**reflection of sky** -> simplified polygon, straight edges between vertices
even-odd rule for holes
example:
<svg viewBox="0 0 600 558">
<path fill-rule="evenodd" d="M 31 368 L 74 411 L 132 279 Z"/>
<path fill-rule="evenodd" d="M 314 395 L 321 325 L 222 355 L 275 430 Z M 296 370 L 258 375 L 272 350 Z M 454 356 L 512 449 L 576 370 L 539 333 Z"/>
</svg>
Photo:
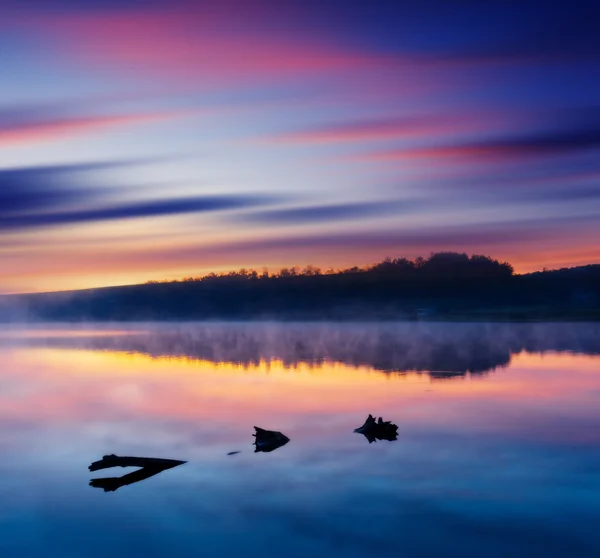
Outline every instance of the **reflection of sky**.
<svg viewBox="0 0 600 558">
<path fill-rule="evenodd" d="M 39 0 L 24 2 L 4 1 L 0 32 L 4 79 L 0 100 L 0 292 L 44 290 L 127 283 L 232 268 L 315 264 L 322 267 L 367 264 L 388 255 L 418 256 L 437 250 L 481 252 L 514 262 L 518 271 L 597 261 L 599 110 L 597 7 L 583 0 L 556 3 L 488 1 L 484 10 L 476 3 L 451 4 L 441 0 L 406 3 L 382 1 L 362 7 L 331 0 L 323 2 L 222 2 L 162 1 L 82 2 Z M 208 203 L 214 194 L 229 201 L 216 207 Z"/>
<path fill-rule="evenodd" d="M 1 350 L 0 399 L 0 447 L 9 458 L 0 461 L 0 549 L 4 555 L 35 556 L 184 556 L 200 552 L 207 556 L 250 556 L 274 552 L 294 556 L 423 556 L 461 553 L 466 556 L 595 556 L 599 550 L 597 497 L 600 430 L 598 357 L 572 353 L 514 354 L 509 366 L 484 376 L 465 376 L 436 381 L 423 374 L 385 375 L 370 368 L 333 364 L 285 366 L 279 361 L 246 366 L 135 353 L 4 344 Z M 86 485 L 91 477 L 122 475 L 127 469 L 89 474 L 88 463 L 112 452 L 122 455 L 139 455 L 189 460 L 187 464 L 107 495 Z M 370 444 L 353 431 L 370 412 L 399 424 L 399 441 Z M 253 425 L 283 431 L 292 441 L 270 454 L 252 454 Z"/>
</svg>

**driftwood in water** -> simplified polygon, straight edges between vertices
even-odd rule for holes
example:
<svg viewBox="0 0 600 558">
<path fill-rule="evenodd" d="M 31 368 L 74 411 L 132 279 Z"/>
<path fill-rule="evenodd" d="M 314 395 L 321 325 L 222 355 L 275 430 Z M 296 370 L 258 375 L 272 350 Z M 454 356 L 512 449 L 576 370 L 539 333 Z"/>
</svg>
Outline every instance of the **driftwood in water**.
<svg viewBox="0 0 600 558">
<path fill-rule="evenodd" d="M 165 470 L 175 466 L 163 467 L 158 467 L 148 466 L 120 477 L 114 477 L 91 479 L 89 484 L 94 487 L 104 489 L 105 492 L 114 491 L 123 486 L 129 485 L 144 480 L 162 472 Z"/>
<path fill-rule="evenodd" d="M 160 467 L 164 469 L 174 467 L 186 463 L 186 461 L 184 461 L 156 458 L 132 457 L 120 457 L 113 454 L 103 456 L 102 460 L 94 462 L 89 466 L 89 471 L 94 471 L 118 466 L 123 467 Z"/>
<path fill-rule="evenodd" d="M 370 413 L 364 424 L 360 427 L 355 429 L 354 432 L 363 434 L 367 439 L 371 443 L 377 440 L 382 440 L 393 441 L 397 440 L 397 436 L 398 426 L 388 421 L 384 421 L 380 416 L 377 421 Z"/>
<path fill-rule="evenodd" d="M 256 432 L 252 435 L 255 437 L 255 452 L 270 452 L 288 443 L 290 439 L 280 432 L 266 430 L 255 426 L 254 428 Z"/>
<path fill-rule="evenodd" d="M 105 492 L 114 491 L 123 486 L 129 485 L 149 478 L 164 471 L 186 463 L 185 461 L 154 458 L 120 457 L 113 454 L 104 456 L 102 460 L 93 463 L 89 466 L 89 470 L 92 471 L 119 466 L 124 467 L 134 466 L 142 468 L 138 470 L 119 477 L 112 477 L 92 479 L 89 484 L 94 487 L 104 489 Z"/>
</svg>

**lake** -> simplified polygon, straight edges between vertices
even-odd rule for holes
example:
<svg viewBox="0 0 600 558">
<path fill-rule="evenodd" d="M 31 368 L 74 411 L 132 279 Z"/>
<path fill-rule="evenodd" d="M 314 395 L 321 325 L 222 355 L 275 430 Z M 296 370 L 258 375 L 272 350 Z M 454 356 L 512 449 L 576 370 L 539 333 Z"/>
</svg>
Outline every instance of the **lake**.
<svg viewBox="0 0 600 558">
<path fill-rule="evenodd" d="M 3 326 L 0 330 L 0 555 L 24 557 L 221 557 L 225 556 L 346 557 L 587 557 L 600 557 L 600 324 L 508 324 L 415 322 L 379 324 L 220 323 Z M 109 454 L 183 460 L 187 463 L 110 491 L 89 485 L 91 479 L 124 476 L 135 469 L 117 467 L 90 473 L 87 466 Z M 371 414 L 398 425 L 397 441 L 373 441 L 354 431 Z M 271 452 L 254 452 L 254 426 L 284 433 L 291 441 Z"/>
</svg>

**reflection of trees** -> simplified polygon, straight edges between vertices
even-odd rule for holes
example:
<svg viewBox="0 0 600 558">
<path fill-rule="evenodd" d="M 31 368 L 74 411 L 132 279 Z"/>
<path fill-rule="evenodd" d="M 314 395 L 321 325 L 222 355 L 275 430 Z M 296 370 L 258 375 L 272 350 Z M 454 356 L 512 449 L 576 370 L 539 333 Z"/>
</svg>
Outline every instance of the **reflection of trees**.
<svg viewBox="0 0 600 558">
<path fill-rule="evenodd" d="M 519 352 L 568 351 L 590 354 L 600 354 L 600 324 L 559 324 L 409 323 L 348 324 L 316 323 L 310 324 L 253 322 L 255 323 L 157 324 L 132 326 L 130 334 L 122 335 L 36 339 L 44 345 L 141 353 L 157 357 L 169 356 L 254 365 L 262 361 L 280 360 L 287 366 L 294 366 L 300 363 L 319 364 L 326 362 L 337 362 L 354 366 L 368 366 L 383 372 L 417 371 L 429 373 L 434 379 L 483 373 L 508 364 L 512 355 Z"/>
</svg>

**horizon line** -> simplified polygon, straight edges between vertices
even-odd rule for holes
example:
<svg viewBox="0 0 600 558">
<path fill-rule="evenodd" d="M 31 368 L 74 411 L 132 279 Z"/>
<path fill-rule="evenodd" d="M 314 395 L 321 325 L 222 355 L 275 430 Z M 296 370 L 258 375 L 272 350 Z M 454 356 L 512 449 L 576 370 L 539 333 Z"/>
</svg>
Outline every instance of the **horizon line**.
<svg viewBox="0 0 600 558">
<path fill-rule="evenodd" d="M 155 280 L 150 279 L 140 283 L 127 283 L 104 285 L 83 288 L 43 291 L 28 291 L 0 292 L 0 298 L 35 295 L 64 294 L 117 288 L 136 287 L 154 284 L 165 284 L 189 282 L 199 282 L 203 279 L 213 274 L 217 277 L 223 277 L 244 270 L 248 272 L 259 272 L 256 268 L 243 268 L 233 269 L 219 273 L 211 272 L 196 276 L 184 276 L 179 278 Z M 282 271 L 295 269 L 301 272 L 296 276 L 308 276 L 301 274 L 302 270 L 310 268 L 320 271 L 319 275 L 335 275 L 356 268 L 360 271 L 367 271 L 375 266 L 388 260 L 399 260 L 404 259 L 413 262 L 421 258 L 420 256 L 413 259 L 401 257 L 395 258 L 387 257 L 373 264 L 362 266 L 352 266 L 345 268 L 329 269 L 324 271 L 320 267 L 310 264 L 303 266 L 283 266 L 276 272 L 271 272 L 268 266 L 260 267 L 260 273 L 268 272 L 270 277 L 274 277 Z M 513 271 L 512 276 L 524 276 L 539 273 L 545 273 L 600 265 L 600 262 L 591 262 L 586 264 L 556 268 L 549 268 L 545 266 L 541 269 L 520 273 Z M 474 254 L 470 256 L 484 256 L 495 262 L 512 266 L 508 261 L 501 262 L 500 260 L 481 254 Z M 465 252 L 440 251 L 442 252 L 431 252 L 430 256 L 437 254 L 468 254 Z"/>
</svg>

